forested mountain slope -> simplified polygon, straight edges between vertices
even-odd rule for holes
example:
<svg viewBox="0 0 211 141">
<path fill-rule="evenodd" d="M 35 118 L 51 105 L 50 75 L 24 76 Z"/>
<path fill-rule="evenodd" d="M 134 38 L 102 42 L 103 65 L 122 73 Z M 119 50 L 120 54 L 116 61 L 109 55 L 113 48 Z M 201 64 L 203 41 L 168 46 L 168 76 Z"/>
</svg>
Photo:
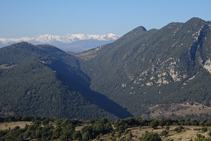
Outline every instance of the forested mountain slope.
<svg viewBox="0 0 211 141">
<path fill-rule="evenodd" d="M 35 46 L 25 42 L 15 44 L 0 49 L 0 116 L 9 115 L 33 115 L 57 117 L 68 118 L 86 119 L 107 117 L 110 119 L 123 118 L 131 115 L 128 112 L 112 101 L 102 95 L 95 96 L 97 93 L 89 89 L 90 79 L 80 69 L 80 64 L 76 58 L 52 46 L 44 45 Z M 111 106 L 116 107 L 115 110 L 111 110 L 106 107 L 107 103 Z M 96 98 L 99 98 L 99 102 L 96 102 Z"/>
<path fill-rule="evenodd" d="M 197 18 L 193 18 L 184 23 L 171 23 L 160 29 L 152 29 L 148 31 L 142 26 L 136 28 L 112 43 L 78 54 L 77 58 L 53 46 L 47 45 L 39 45 L 35 46 L 25 42 L 15 44 L 0 49 L 0 115 L 33 115 L 70 118 L 86 119 L 106 117 L 112 120 L 117 118 L 136 117 L 153 118 L 164 117 L 179 118 L 183 117 L 200 118 L 206 118 L 211 117 L 210 111 L 211 109 L 211 39 L 211 22 Z"/>
<path fill-rule="evenodd" d="M 211 43 L 211 22 L 197 18 L 193 18 L 184 23 L 171 23 L 160 29 L 153 29 L 148 31 L 143 27 L 139 27 L 126 34 L 111 44 L 106 45 L 81 53 L 77 57 L 81 58 L 81 68 L 91 79 L 91 88 L 94 90 L 107 96 L 125 108 L 136 117 L 142 116 L 147 117 L 155 117 L 184 116 L 188 114 L 194 116 L 208 116 L 211 98 Z M 193 110 L 193 105 L 198 108 L 197 112 Z M 200 110 L 203 106 L 206 110 Z"/>
</svg>

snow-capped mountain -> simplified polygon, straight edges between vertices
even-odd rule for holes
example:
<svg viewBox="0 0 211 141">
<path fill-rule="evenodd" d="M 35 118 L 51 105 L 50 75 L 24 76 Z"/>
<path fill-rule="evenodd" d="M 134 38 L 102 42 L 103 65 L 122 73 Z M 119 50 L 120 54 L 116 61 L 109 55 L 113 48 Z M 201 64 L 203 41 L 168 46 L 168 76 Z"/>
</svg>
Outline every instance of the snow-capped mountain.
<svg viewBox="0 0 211 141">
<path fill-rule="evenodd" d="M 25 41 L 36 45 L 39 44 L 50 44 L 58 47 L 63 50 L 67 51 L 78 52 L 84 51 L 104 44 L 110 43 L 119 38 L 121 36 L 111 33 L 108 34 L 104 35 L 98 35 L 80 34 L 68 34 L 64 36 L 52 35 L 49 34 L 41 35 L 35 37 L 29 38 L 30 37 L 14 38 L 0 38 L 0 47 L 6 46 L 11 44 L 13 43 Z"/>
</svg>

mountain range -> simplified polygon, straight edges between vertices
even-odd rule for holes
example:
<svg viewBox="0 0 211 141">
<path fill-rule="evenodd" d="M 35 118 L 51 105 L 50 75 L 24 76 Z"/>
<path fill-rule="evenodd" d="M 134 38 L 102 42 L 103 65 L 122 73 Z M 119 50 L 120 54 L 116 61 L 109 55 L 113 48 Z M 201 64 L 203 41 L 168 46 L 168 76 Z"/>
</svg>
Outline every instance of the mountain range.
<svg viewBox="0 0 211 141">
<path fill-rule="evenodd" d="M 77 52 L 81 52 L 92 48 L 112 42 L 120 37 L 119 35 L 116 35 L 112 33 L 108 33 L 110 34 L 102 35 L 98 35 L 80 34 L 68 34 L 64 36 L 52 35 L 49 34 L 41 35 L 35 37 L 29 38 L 30 37 L 14 38 L 0 38 L 0 47 L 1 47 L 12 44 L 13 43 L 21 42 L 23 41 L 31 43 L 36 45 L 41 44 L 48 44 L 56 46 L 61 49 L 65 51 Z"/>
<path fill-rule="evenodd" d="M 187 116 L 210 117 L 211 94 L 211 21 L 205 21 L 199 18 L 192 18 L 184 23 L 172 22 L 160 29 L 152 29 L 148 31 L 142 26 L 136 28 L 123 36 L 114 42 L 79 54 L 78 57 L 82 59 L 81 64 L 82 71 L 88 75 L 92 81 L 91 82 L 91 88 L 96 91 L 107 96 L 109 98 L 128 110 L 133 116 L 138 117 L 140 116 L 148 118 L 170 117 L 174 118 Z"/>
<path fill-rule="evenodd" d="M 0 99 L 2 99 L 0 106 L 0 115 L 8 115 L 19 114 L 49 116 L 54 117 L 86 119 L 94 118 L 107 117 L 112 120 L 113 119 L 129 117 L 158 118 L 194 118 L 201 119 L 210 117 L 211 103 L 211 22 L 203 20 L 199 18 L 192 18 L 184 23 L 172 22 L 160 29 L 156 29 L 146 30 L 143 26 L 139 26 L 113 42 L 75 55 L 71 55 L 54 46 L 48 45 L 35 45 L 25 42 L 18 43 L 7 46 L 0 49 Z"/>
</svg>

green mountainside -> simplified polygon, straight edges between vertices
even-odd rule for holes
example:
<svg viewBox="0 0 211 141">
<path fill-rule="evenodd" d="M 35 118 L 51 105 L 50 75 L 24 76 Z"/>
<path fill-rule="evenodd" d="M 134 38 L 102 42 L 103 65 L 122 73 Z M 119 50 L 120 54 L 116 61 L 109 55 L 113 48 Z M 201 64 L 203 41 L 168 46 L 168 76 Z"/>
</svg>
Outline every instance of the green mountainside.
<svg viewBox="0 0 211 141">
<path fill-rule="evenodd" d="M 107 117 L 112 120 L 112 119 L 123 118 L 131 115 L 128 112 L 115 103 L 104 96 L 97 93 L 89 89 L 90 80 L 80 69 L 80 64 L 76 58 L 54 47 L 47 45 L 43 45 L 35 46 L 26 42 L 23 42 L 15 44 L 0 49 L 0 116 L 9 115 L 34 115 L 56 117 L 69 118 L 86 119 Z M 114 111 L 107 108 L 107 104 L 114 107 Z M 95 101 L 98 97 L 98 102 Z"/>
<path fill-rule="evenodd" d="M 0 116 L 11 115 L 32 115 L 69 118 L 86 119 L 107 117 L 111 120 L 119 118 L 135 117 L 152 118 L 193 118 L 202 119 L 211 117 L 211 56 L 211 22 L 197 18 L 193 18 L 184 23 L 171 23 L 160 29 L 152 29 L 147 31 L 143 26 L 139 26 L 112 43 L 95 48 L 73 56 L 51 45 L 39 45 L 35 46 L 25 42 L 15 44 L 0 49 Z"/>
<path fill-rule="evenodd" d="M 79 54 L 77 57 L 81 59 L 81 69 L 91 78 L 91 87 L 93 90 L 105 95 L 129 111 L 133 116 L 138 117 L 140 116 L 153 118 L 156 117 L 183 116 L 187 114 L 194 116 L 210 116 L 206 110 L 202 110 L 198 113 L 190 112 L 189 111 L 194 110 L 190 108 L 188 112 L 183 110 L 185 110 L 185 104 L 189 104 L 189 107 L 203 105 L 203 107 L 209 108 L 211 99 L 211 44 L 211 22 L 197 18 L 193 18 L 185 23 L 171 23 L 160 29 L 153 29 L 148 31 L 143 27 L 139 27 L 126 34 L 114 42 Z M 156 112 L 159 109 L 164 109 L 164 111 L 169 111 L 167 115 L 162 113 L 162 111 Z M 174 106 L 172 111 L 172 104 L 176 105 Z M 182 113 L 178 112 L 182 110 L 184 111 Z"/>
</svg>

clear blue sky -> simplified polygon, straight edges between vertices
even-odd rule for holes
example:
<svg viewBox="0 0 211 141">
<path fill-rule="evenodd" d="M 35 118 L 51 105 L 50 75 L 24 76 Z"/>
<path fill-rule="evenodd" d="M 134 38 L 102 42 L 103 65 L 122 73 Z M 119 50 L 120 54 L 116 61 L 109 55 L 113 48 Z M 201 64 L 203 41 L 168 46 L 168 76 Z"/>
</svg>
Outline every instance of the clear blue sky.
<svg viewBox="0 0 211 141">
<path fill-rule="evenodd" d="M 76 34 L 80 33 L 89 34 L 103 34 L 112 33 L 122 35 L 136 27 L 142 25 L 148 30 L 154 28 L 160 28 L 171 22 L 185 22 L 193 17 L 198 17 L 211 22 L 211 0 L 139 0 L 0 0 L 0 38 L 17 38 L 25 36 L 31 37 L 43 34 L 50 34 L 63 36 L 69 33 Z"/>
</svg>

